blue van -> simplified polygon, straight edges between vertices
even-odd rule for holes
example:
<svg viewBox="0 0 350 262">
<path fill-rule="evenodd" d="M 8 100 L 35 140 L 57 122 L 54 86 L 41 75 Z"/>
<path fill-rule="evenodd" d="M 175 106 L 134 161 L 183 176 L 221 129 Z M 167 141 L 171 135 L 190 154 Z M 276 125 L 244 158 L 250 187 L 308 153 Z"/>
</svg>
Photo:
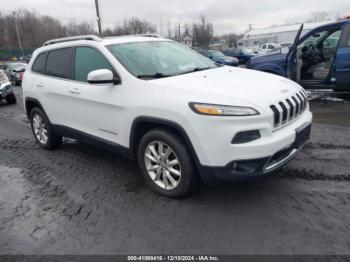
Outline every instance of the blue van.
<svg viewBox="0 0 350 262">
<path fill-rule="evenodd" d="M 282 47 L 279 51 L 265 55 L 257 56 L 250 59 L 249 68 L 275 74 L 289 78 L 301 84 L 304 88 L 313 89 L 331 88 L 337 91 L 350 91 L 350 19 L 346 19 L 341 21 L 324 25 L 316 28 L 300 37 L 303 29 L 303 24 L 300 28 L 295 39 L 294 44 L 290 47 Z"/>
</svg>

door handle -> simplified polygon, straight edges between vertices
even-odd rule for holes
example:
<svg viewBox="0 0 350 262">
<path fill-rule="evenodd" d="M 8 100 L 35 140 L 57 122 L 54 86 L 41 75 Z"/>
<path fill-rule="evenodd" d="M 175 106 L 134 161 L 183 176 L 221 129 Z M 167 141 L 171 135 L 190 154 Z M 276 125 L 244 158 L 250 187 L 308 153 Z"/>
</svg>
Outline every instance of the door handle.
<svg viewBox="0 0 350 262">
<path fill-rule="evenodd" d="M 75 94 L 79 94 L 82 92 L 77 88 L 73 88 L 69 90 L 71 94 L 72 93 Z"/>
<path fill-rule="evenodd" d="M 44 85 L 41 81 L 40 83 L 36 83 L 36 87 L 42 88 L 43 86 L 44 88 Z"/>
</svg>

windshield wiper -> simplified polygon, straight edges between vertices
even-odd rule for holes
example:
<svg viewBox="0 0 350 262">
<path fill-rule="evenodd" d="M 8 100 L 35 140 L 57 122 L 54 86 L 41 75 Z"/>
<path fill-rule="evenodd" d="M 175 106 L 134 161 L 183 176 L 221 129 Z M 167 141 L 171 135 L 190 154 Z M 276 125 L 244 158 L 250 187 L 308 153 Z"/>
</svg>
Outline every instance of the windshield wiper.
<svg viewBox="0 0 350 262">
<path fill-rule="evenodd" d="M 214 68 L 212 67 L 203 67 L 201 68 L 197 67 L 195 68 L 185 72 L 179 74 L 186 74 L 195 72 L 202 71 Z"/>
<path fill-rule="evenodd" d="M 156 73 L 152 75 L 137 75 L 137 78 L 142 79 L 155 79 L 169 77 L 173 76 L 174 75 L 170 75 L 161 73 Z"/>
</svg>

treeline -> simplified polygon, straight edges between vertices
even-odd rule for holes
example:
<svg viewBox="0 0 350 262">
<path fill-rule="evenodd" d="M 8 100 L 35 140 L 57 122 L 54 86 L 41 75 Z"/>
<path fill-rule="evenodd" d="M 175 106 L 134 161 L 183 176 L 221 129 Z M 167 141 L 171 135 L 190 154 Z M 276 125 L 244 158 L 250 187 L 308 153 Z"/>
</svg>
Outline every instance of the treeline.
<svg viewBox="0 0 350 262">
<path fill-rule="evenodd" d="M 50 39 L 62 37 L 89 34 L 98 34 L 93 23 L 85 21 L 81 21 L 71 20 L 68 24 L 64 24 L 54 17 L 39 14 L 34 10 L 20 9 L 13 12 L 5 14 L 0 12 L 0 48 L 19 48 L 19 44 L 16 29 L 16 22 L 23 48 L 36 48 L 40 46 L 46 41 Z M 167 30 L 158 29 L 156 25 L 150 22 L 135 17 L 126 19 L 121 23 L 117 24 L 111 28 L 106 28 L 103 32 L 103 36 L 112 36 L 149 33 L 154 34 L 162 34 L 166 37 L 173 39 L 180 40 L 186 33 L 193 37 L 193 42 L 200 46 L 208 45 L 213 38 L 213 25 L 203 15 L 198 22 L 195 22 L 191 25 L 177 23 L 173 25 L 169 22 L 167 24 Z"/>
<path fill-rule="evenodd" d="M 55 38 L 73 35 L 94 33 L 94 29 L 93 25 L 87 22 L 77 22 L 73 20 L 66 25 L 63 25 L 59 20 L 49 16 L 39 14 L 35 11 L 30 11 L 26 9 L 19 9 L 14 13 L 4 14 L 0 13 L 0 48 L 19 48 L 19 46 L 16 29 L 16 21 L 23 49 L 24 48 L 35 48 L 41 46 L 46 41 L 50 39 Z"/>
</svg>

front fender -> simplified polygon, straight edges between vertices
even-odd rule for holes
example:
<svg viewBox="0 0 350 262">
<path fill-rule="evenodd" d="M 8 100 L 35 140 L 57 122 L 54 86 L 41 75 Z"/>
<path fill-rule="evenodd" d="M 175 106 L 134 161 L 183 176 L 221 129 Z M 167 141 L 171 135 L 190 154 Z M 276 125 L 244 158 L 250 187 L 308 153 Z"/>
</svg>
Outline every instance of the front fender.
<svg viewBox="0 0 350 262">
<path fill-rule="evenodd" d="M 286 77 L 285 68 L 284 70 L 283 66 L 271 63 L 263 63 L 265 64 L 260 64 L 256 65 L 252 64 L 251 67 L 251 69 L 261 71 L 272 73 L 281 76 Z"/>
</svg>

